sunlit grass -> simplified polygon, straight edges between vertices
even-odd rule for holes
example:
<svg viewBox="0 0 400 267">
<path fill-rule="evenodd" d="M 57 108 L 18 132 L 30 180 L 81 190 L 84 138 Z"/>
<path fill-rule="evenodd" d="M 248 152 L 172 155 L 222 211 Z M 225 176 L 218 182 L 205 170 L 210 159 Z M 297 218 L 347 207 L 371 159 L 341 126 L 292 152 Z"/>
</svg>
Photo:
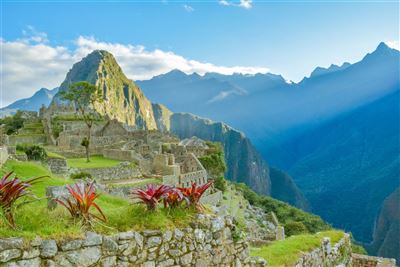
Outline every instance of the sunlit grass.
<svg viewBox="0 0 400 267">
<path fill-rule="evenodd" d="M 284 240 L 276 241 L 269 245 L 259 248 L 251 248 L 251 256 L 260 256 L 266 259 L 268 263 L 268 266 L 293 266 L 299 258 L 302 253 L 311 251 L 321 245 L 321 242 L 324 237 L 331 237 L 331 244 L 333 245 L 339 241 L 344 235 L 344 233 L 340 231 L 325 231 L 314 234 L 308 234 L 292 236 Z"/>
<path fill-rule="evenodd" d="M 69 167 L 78 168 L 98 168 L 113 167 L 118 165 L 121 161 L 112 159 L 104 158 L 103 156 L 95 155 L 90 157 L 90 162 L 87 162 L 86 158 L 71 158 L 67 159 L 67 164 Z"/>
</svg>

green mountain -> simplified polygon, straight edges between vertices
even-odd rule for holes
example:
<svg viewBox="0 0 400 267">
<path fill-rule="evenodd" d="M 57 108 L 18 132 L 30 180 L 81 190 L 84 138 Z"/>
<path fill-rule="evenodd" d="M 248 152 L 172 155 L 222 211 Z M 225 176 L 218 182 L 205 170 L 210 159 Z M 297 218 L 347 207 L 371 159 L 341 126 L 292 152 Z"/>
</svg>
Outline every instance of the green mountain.
<svg viewBox="0 0 400 267">
<path fill-rule="evenodd" d="M 249 140 L 240 132 L 223 123 L 218 123 L 189 114 L 173 113 L 164 106 L 157 104 L 152 104 L 135 84 L 125 76 L 112 54 L 106 51 L 96 50 L 74 65 L 68 73 L 59 90 L 68 90 L 69 85 L 78 81 L 87 81 L 100 87 L 103 93 L 104 101 L 93 108 L 100 114 L 122 122 L 140 129 L 158 129 L 162 131 L 170 131 L 182 138 L 197 136 L 203 139 L 221 142 L 224 147 L 228 169 L 226 175 L 229 180 L 245 183 L 259 193 L 270 195 L 274 193 L 274 197 L 283 199 L 294 205 L 303 208 L 307 207 L 305 199 L 288 175 L 273 176 L 277 188 L 272 188 L 273 186 L 269 168 Z M 48 113 L 55 112 L 59 107 L 70 108 L 69 104 L 60 100 L 57 93 L 48 110 Z M 281 179 L 285 181 L 276 182 Z M 287 184 L 292 185 L 286 188 Z"/>
</svg>

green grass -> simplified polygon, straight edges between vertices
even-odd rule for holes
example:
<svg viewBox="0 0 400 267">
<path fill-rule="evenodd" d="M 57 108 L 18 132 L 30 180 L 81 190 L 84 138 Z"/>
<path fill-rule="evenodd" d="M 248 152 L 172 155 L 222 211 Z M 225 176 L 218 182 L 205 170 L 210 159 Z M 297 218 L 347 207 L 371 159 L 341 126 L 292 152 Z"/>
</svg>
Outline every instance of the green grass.
<svg viewBox="0 0 400 267">
<path fill-rule="evenodd" d="M 78 168 L 97 168 L 114 167 L 118 165 L 122 161 L 111 159 L 105 158 L 102 156 L 95 155 L 90 157 L 90 162 L 86 162 L 86 158 L 71 158 L 67 159 L 67 164 L 69 167 Z"/>
<path fill-rule="evenodd" d="M 39 236 L 46 238 L 56 238 L 54 239 L 81 237 L 83 236 L 83 230 L 79 222 L 74 222 L 66 210 L 60 206 L 51 211 L 47 209 L 47 201 L 45 198 L 45 191 L 47 186 L 58 186 L 74 182 L 72 180 L 68 180 L 51 175 L 48 169 L 38 164 L 30 162 L 19 162 L 10 160 L 0 169 L 1 175 L 13 170 L 19 178 L 26 179 L 37 176 L 48 175 L 50 176 L 32 187 L 32 191 L 39 199 L 24 205 L 17 209 L 15 214 L 18 230 L 13 230 L 9 229 L 4 221 L 0 211 L 0 238 L 5 237 L 24 237 L 30 239 Z M 185 226 L 193 219 L 195 212 L 190 210 L 184 209 L 168 210 L 170 209 L 160 209 L 154 212 L 148 212 L 145 207 L 139 204 L 134 205 L 124 199 L 104 194 L 98 198 L 96 202 L 102 209 L 107 218 L 107 223 L 94 223 L 93 230 L 100 233 L 109 234 L 115 233 L 120 231 L 150 229 L 166 229 Z"/>
<path fill-rule="evenodd" d="M 65 157 L 61 155 L 54 152 L 48 151 L 46 151 L 48 157 L 51 158 L 58 158 L 62 159 L 65 158 Z"/>
<path fill-rule="evenodd" d="M 302 252 L 309 252 L 316 248 L 320 246 L 323 237 L 330 237 L 332 246 L 338 242 L 344 235 L 344 233 L 340 231 L 326 231 L 317 233 L 312 235 L 308 234 L 292 236 L 284 240 L 276 241 L 269 245 L 259 248 L 251 248 L 251 256 L 260 256 L 266 259 L 268 263 L 268 266 L 293 266 L 296 262 L 300 256 Z"/>
</svg>

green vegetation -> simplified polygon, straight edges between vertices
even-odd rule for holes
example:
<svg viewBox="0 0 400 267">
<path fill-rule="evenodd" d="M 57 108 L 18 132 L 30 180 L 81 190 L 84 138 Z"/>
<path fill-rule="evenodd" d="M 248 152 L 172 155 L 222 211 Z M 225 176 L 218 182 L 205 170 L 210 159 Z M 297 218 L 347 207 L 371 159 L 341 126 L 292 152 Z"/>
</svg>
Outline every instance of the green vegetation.
<svg viewBox="0 0 400 267">
<path fill-rule="evenodd" d="M 228 212 L 238 221 L 239 225 L 244 225 L 245 221 L 244 212 L 246 208 L 247 204 L 247 200 L 243 197 L 241 193 L 237 192 L 232 185 L 228 185 L 226 189 L 223 194 L 223 197 L 222 204 L 228 208 Z"/>
<path fill-rule="evenodd" d="M 70 175 L 70 179 L 76 180 L 74 179 L 83 179 L 92 178 L 92 175 L 90 173 L 84 172 L 80 172 L 78 173 L 74 173 Z"/>
<path fill-rule="evenodd" d="M 49 158 L 57 158 L 64 159 L 65 157 L 61 155 L 54 152 L 53 152 L 46 150 L 47 156 Z"/>
<path fill-rule="evenodd" d="M 78 168 L 97 168 L 114 167 L 118 165 L 121 161 L 105 158 L 103 156 L 97 155 L 98 156 L 93 156 L 92 155 L 90 163 L 89 161 L 88 163 L 86 158 L 71 158 L 67 159 L 67 164 L 69 167 Z"/>
<path fill-rule="evenodd" d="M 4 132 L 8 135 L 15 134 L 21 127 L 22 129 L 25 120 L 22 116 L 22 112 L 21 111 L 17 111 L 15 115 L 11 116 L 8 116 L 0 119 L 0 125 L 4 125 Z"/>
<path fill-rule="evenodd" d="M 294 221 L 290 221 L 285 224 L 285 235 L 288 236 L 296 235 L 301 234 L 307 233 L 308 231 L 305 225 L 301 222 Z"/>
<path fill-rule="evenodd" d="M 85 147 L 86 152 L 86 156 L 87 162 L 90 162 L 89 147 L 90 146 L 91 130 L 94 121 L 97 116 L 96 112 L 92 109 L 95 104 L 102 101 L 102 95 L 101 90 L 97 87 L 85 81 L 82 81 L 71 84 L 67 90 L 59 92 L 61 99 L 74 103 L 76 110 L 82 117 L 88 129 L 87 135 L 82 141 L 81 145 Z"/>
<path fill-rule="evenodd" d="M 45 160 L 47 157 L 48 156 L 46 151 L 42 146 L 27 144 L 19 144 L 16 146 L 16 150 L 19 151 L 23 151 L 27 156 L 29 160 Z"/>
<path fill-rule="evenodd" d="M 31 191 L 40 198 L 16 210 L 15 217 L 15 221 L 19 229 L 15 230 L 8 228 L 0 213 L 0 237 L 7 237 L 18 236 L 32 239 L 38 235 L 47 238 L 52 238 L 59 239 L 65 237 L 82 237 L 83 231 L 81 224 L 73 221 L 65 208 L 59 207 L 52 211 L 47 210 L 47 201 L 45 198 L 45 191 L 47 186 L 58 186 L 74 182 L 71 180 L 66 180 L 55 176 L 51 176 L 34 185 Z M 160 209 L 151 213 L 147 212 L 144 206 L 138 205 L 133 205 L 127 200 L 103 194 L 95 201 L 101 208 L 107 218 L 107 224 L 98 222 L 93 224 L 93 230 L 97 232 L 109 234 L 121 231 L 149 229 L 160 229 L 162 230 L 175 227 L 184 227 L 192 220 L 195 211 L 177 208 L 173 210 L 167 209 Z M 51 175 L 47 168 L 32 162 L 20 162 L 9 160 L 1 169 L 1 176 L 12 170 L 23 180 L 33 177 L 45 175 Z"/>
<path fill-rule="evenodd" d="M 255 248 L 251 249 L 251 256 L 261 256 L 267 260 L 269 266 L 293 266 L 296 262 L 300 256 L 302 252 L 307 252 L 311 251 L 321 245 L 321 242 L 324 237 L 330 237 L 332 245 L 337 243 L 344 235 L 344 233 L 340 231 L 325 231 L 313 235 L 307 234 L 293 236 L 281 241 L 276 241 L 269 245 L 259 248 Z"/>
<path fill-rule="evenodd" d="M 224 178 L 224 174 L 227 169 L 225 161 L 223 149 L 221 144 L 216 142 L 206 142 L 209 148 L 205 156 L 199 157 L 199 160 L 210 175 L 214 178 L 215 182 L 214 186 L 218 189 L 222 191 L 226 191 L 226 182 Z"/>
<path fill-rule="evenodd" d="M 298 233 L 293 227 L 293 222 L 299 222 L 303 224 L 309 233 L 315 233 L 317 232 L 331 229 L 331 226 L 325 222 L 318 216 L 308 213 L 296 208 L 289 205 L 281 201 L 272 198 L 267 196 L 263 196 L 259 195 L 253 191 L 244 184 L 240 183 L 238 184 L 234 184 L 238 191 L 242 192 L 243 196 L 248 200 L 250 204 L 263 208 L 267 213 L 273 211 L 276 215 L 280 223 L 285 227 L 292 228 L 291 230 L 294 234 Z M 302 226 L 297 225 L 297 230 Z"/>
<path fill-rule="evenodd" d="M 352 252 L 355 253 L 364 255 L 368 255 L 367 251 L 366 250 L 363 246 L 355 244 L 353 240 L 351 245 L 352 249 Z"/>
</svg>

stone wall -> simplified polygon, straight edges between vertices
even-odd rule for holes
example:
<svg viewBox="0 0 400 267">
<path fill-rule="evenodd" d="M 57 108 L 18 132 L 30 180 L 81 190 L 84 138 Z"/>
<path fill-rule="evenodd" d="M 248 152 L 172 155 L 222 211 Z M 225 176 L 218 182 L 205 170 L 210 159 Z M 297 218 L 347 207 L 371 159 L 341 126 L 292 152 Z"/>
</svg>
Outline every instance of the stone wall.
<svg viewBox="0 0 400 267">
<path fill-rule="evenodd" d="M 79 172 L 83 172 L 91 174 L 93 178 L 99 181 L 121 180 L 134 178 L 141 177 L 142 175 L 138 167 L 133 166 L 128 162 L 122 162 L 117 166 L 113 167 L 99 168 L 77 168 L 71 171 L 75 173 Z"/>
<path fill-rule="evenodd" d="M 10 145 L 14 145 L 22 143 L 35 144 L 46 144 L 47 140 L 47 137 L 43 134 L 39 134 L 35 135 L 10 135 L 8 138 L 8 142 Z"/>
<path fill-rule="evenodd" d="M 194 224 L 184 229 L 169 230 L 162 232 L 158 230 L 147 230 L 139 232 L 132 231 L 115 234 L 111 236 L 105 236 L 90 232 L 86 233 L 86 237 L 82 239 L 54 240 L 43 240 L 39 238 L 29 241 L 17 238 L 0 239 L 0 266 L 27 266 L 31 267 L 48 266 L 77 266 L 81 267 L 96 266 L 147 266 L 196 266 L 200 267 L 213 266 L 263 266 L 266 262 L 262 259 L 256 259 L 249 256 L 248 244 L 242 240 L 234 241 L 232 234 L 235 228 L 231 217 L 213 217 L 206 215 L 199 215 Z"/>
<path fill-rule="evenodd" d="M 395 267 L 396 265 L 396 260 L 392 259 L 377 257 L 370 256 L 352 253 L 352 266 L 355 267 Z"/>
<path fill-rule="evenodd" d="M 6 146 L 1 146 L 0 149 L 0 167 L 7 161 L 9 154 L 8 155 L 8 150 Z"/>
<path fill-rule="evenodd" d="M 308 267 L 331 266 L 351 266 L 351 244 L 350 237 L 347 233 L 343 238 L 332 247 L 330 240 L 330 238 L 324 238 L 321 244 L 321 246 L 308 253 L 304 253 L 297 262 L 294 266 L 297 267 Z"/>
<path fill-rule="evenodd" d="M 52 173 L 58 174 L 62 174 L 67 172 L 68 171 L 67 162 L 65 158 L 53 158 L 49 157 L 47 160 L 47 164 Z"/>
<path fill-rule="evenodd" d="M 127 161 L 133 161 L 138 162 L 140 159 L 138 154 L 133 150 L 129 150 L 113 149 L 103 149 L 103 156 L 106 158 L 114 159 L 118 160 Z"/>
</svg>

